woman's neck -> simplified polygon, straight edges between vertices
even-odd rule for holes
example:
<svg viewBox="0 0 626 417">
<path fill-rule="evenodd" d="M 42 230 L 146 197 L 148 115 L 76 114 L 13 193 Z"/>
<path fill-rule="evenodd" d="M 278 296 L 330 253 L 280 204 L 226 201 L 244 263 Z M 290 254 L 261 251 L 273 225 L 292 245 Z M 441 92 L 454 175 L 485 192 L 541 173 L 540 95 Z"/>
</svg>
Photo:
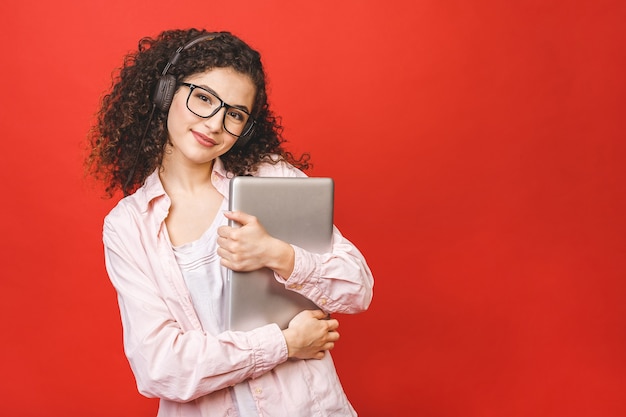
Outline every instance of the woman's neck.
<svg viewBox="0 0 626 417">
<path fill-rule="evenodd" d="M 211 177 L 214 161 L 201 165 L 194 165 L 177 163 L 166 157 L 163 161 L 159 174 L 162 183 L 166 192 L 170 195 L 177 192 L 194 193 L 200 190 L 205 190 L 207 185 L 212 186 Z"/>
<path fill-rule="evenodd" d="M 168 234 L 173 245 L 177 246 L 197 240 L 211 225 L 218 213 L 224 198 L 214 186 L 211 180 L 213 163 L 191 166 L 183 164 L 175 164 L 164 162 L 159 173 L 164 189 L 171 201 L 168 214 L 165 220 Z"/>
</svg>

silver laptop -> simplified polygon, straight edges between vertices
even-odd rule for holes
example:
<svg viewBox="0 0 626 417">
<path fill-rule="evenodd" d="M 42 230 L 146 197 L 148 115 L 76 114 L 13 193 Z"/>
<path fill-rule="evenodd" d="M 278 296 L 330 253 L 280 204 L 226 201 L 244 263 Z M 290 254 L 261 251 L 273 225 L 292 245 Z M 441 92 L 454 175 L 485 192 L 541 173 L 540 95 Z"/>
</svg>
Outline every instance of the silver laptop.
<svg viewBox="0 0 626 417">
<path fill-rule="evenodd" d="M 241 211 L 256 216 L 270 235 L 314 253 L 329 252 L 332 244 L 334 183 L 331 178 L 293 178 L 255 177 L 243 176 L 232 178 L 230 185 L 229 209 Z M 277 281 L 270 269 L 264 268 L 256 271 L 248 272 L 229 271 L 229 281 L 227 309 L 227 328 L 231 330 L 246 331 L 271 323 L 276 323 L 283 329 L 287 328 L 289 321 L 302 310 L 318 308 L 314 303 L 303 296 L 286 288 L 284 284 Z M 236 228 L 238 224 L 230 224 Z"/>
</svg>

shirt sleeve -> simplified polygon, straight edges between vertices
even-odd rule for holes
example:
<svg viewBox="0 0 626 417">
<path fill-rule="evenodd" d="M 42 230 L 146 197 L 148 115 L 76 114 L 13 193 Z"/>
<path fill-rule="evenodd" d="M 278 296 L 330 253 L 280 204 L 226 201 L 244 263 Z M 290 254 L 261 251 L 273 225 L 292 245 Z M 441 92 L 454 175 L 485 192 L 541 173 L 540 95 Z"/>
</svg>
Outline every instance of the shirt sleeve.
<svg viewBox="0 0 626 417">
<path fill-rule="evenodd" d="M 370 269 L 360 251 L 334 227 L 332 251 L 324 254 L 312 253 L 292 244 L 295 252 L 294 269 L 291 275 L 287 280 L 277 277 L 289 289 L 300 293 L 311 300 L 323 310 L 329 313 L 341 313 L 352 314 L 364 311 L 369 307 L 373 293 L 373 277 Z"/>
<path fill-rule="evenodd" d="M 373 277 L 370 269 L 364 257 L 354 244 L 344 237 L 338 229 L 333 227 L 333 243 L 331 252 L 323 254 L 312 253 L 292 244 L 295 254 L 293 273 L 286 279 L 275 273 L 275 278 L 289 289 L 299 293 L 310 299 L 323 310 L 329 313 L 338 313 L 355 314 L 366 310 L 370 305 L 373 294 Z M 259 172 L 259 176 L 305 177 L 306 174 L 288 164 L 281 162 L 275 165 L 266 164 Z"/>
<path fill-rule="evenodd" d="M 124 232 L 126 224 L 114 225 L 105 219 L 103 239 L 104 243 L 106 268 L 117 293 L 124 334 L 124 349 L 136 379 L 139 391 L 145 396 L 185 402 L 238 383 L 246 379 L 260 376 L 287 360 L 287 346 L 281 331 L 277 325 L 270 324 L 248 332 L 225 332 L 218 335 L 210 335 L 191 323 L 184 309 L 192 307 L 191 302 L 183 303 L 175 299 L 175 291 L 162 291 L 153 276 L 159 270 L 154 268 L 157 254 L 147 255 L 140 238 Z"/>
</svg>

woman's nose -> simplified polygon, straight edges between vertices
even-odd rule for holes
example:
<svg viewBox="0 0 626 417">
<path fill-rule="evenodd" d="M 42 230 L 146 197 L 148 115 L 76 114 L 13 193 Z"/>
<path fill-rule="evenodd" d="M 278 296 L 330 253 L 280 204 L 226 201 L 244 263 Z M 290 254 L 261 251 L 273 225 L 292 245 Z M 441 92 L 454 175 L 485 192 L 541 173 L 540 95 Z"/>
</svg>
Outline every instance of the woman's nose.
<svg viewBox="0 0 626 417">
<path fill-rule="evenodd" d="M 220 133 L 223 129 L 223 122 L 225 114 L 226 108 L 220 108 L 217 113 L 208 118 L 204 119 L 204 124 L 209 128 L 211 132 Z"/>
</svg>

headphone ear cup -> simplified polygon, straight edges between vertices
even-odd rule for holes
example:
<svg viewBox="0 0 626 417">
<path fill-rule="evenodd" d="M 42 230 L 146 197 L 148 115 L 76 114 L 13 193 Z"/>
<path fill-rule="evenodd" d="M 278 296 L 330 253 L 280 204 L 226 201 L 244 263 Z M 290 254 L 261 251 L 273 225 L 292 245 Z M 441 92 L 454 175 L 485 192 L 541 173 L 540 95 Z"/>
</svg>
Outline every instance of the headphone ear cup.
<svg viewBox="0 0 626 417">
<path fill-rule="evenodd" d="M 155 105 L 163 112 L 167 112 L 172 102 L 173 98 L 176 88 L 176 78 L 172 75 L 164 75 L 159 78 L 156 85 L 153 95 L 152 100 Z"/>
</svg>

